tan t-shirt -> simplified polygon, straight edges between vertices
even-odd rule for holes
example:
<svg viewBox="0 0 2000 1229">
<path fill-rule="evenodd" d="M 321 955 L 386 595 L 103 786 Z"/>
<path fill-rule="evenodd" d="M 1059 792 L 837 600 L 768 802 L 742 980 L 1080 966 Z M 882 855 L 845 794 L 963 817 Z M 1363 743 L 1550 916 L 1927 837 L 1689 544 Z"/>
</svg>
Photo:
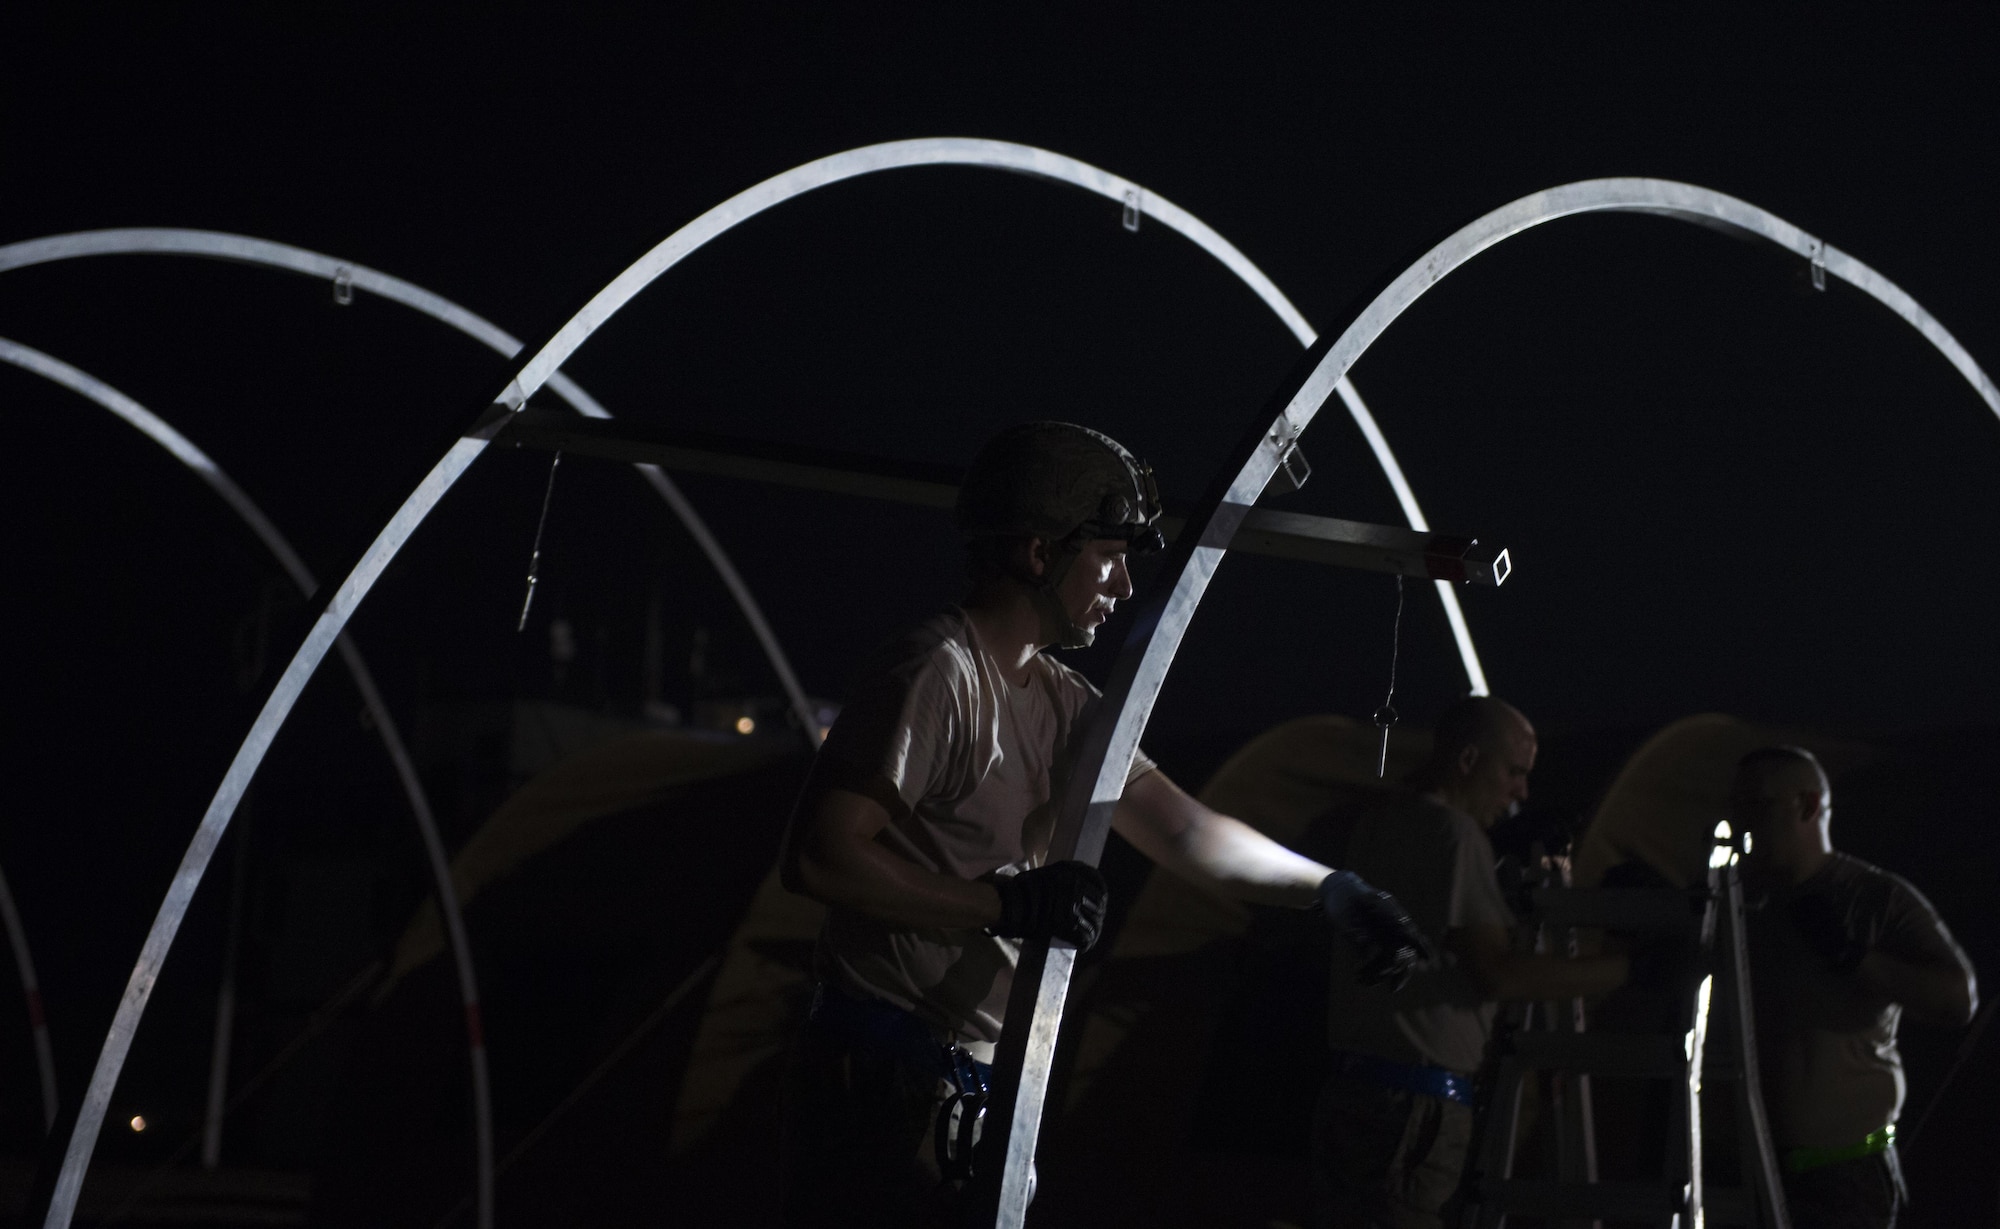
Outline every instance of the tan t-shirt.
<svg viewBox="0 0 2000 1229">
<path fill-rule="evenodd" d="M 1375 887 L 1396 896 L 1441 957 L 1414 975 L 1401 991 L 1356 985 L 1347 945 L 1336 943 L 1330 990 L 1329 1039 L 1333 1048 L 1408 1063 L 1430 1064 L 1470 1075 L 1479 1070 L 1496 1006 L 1482 999 L 1473 981 L 1443 946 L 1446 931 L 1473 925 L 1513 926 L 1514 918 L 1499 887 L 1493 850 L 1483 829 L 1472 817 L 1428 798 L 1407 794 L 1361 817 L 1352 834 L 1345 864 Z"/>
<path fill-rule="evenodd" d="M 1044 654 L 1031 660 L 1026 687 L 1011 684 L 998 661 L 980 647 L 963 612 L 953 607 L 899 638 L 868 672 L 823 743 L 806 797 L 829 785 L 876 795 L 885 781 L 900 802 L 878 841 L 925 869 L 965 879 L 1016 873 L 1043 863 L 1073 748 L 1100 693 L 1074 670 Z M 814 958 L 817 976 L 856 995 L 890 1001 L 973 1046 L 980 1058 L 1000 1034 L 1019 944 L 974 930 L 899 927 L 838 906 L 830 906 Z M 1142 751 L 1134 757 L 1127 783 L 1155 767 Z"/>
<path fill-rule="evenodd" d="M 1836 1148 L 1855 1144 L 1898 1119 L 1905 1093 L 1905 1079 L 1896 1038 L 1902 1007 L 1862 991 L 1851 974 L 1838 973 L 1806 942 L 1793 918 L 1796 901 L 1809 895 L 1841 921 L 1848 935 L 1895 959 L 1929 967 L 1972 966 L 1928 901 L 1907 880 L 1837 851 L 1827 865 L 1802 885 L 1776 894 L 1749 914 L 1748 929 L 1760 1063 L 1775 1144 L 1783 1148 Z"/>
</svg>

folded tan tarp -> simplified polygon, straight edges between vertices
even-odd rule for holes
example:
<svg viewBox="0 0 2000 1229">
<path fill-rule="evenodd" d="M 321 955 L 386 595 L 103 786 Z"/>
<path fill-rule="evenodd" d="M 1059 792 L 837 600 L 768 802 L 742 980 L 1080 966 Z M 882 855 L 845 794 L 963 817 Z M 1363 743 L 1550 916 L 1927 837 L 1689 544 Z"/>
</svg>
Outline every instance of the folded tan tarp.
<svg viewBox="0 0 2000 1229">
<path fill-rule="evenodd" d="M 496 810 L 451 861 L 452 880 L 461 906 L 469 905 L 482 889 L 521 868 L 529 859 L 568 838 L 588 821 L 634 809 L 689 784 L 753 769 L 798 755 L 792 744 L 747 739 L 727 741 L 672 731 L 647 731 L 575 755 L 536 775 Z M 444 934 L 435 899 L 424 900 L 399 940 L 390 972 L 377 998 L 385 996 L 400 978 L 444 952 Z"/>
</svg>

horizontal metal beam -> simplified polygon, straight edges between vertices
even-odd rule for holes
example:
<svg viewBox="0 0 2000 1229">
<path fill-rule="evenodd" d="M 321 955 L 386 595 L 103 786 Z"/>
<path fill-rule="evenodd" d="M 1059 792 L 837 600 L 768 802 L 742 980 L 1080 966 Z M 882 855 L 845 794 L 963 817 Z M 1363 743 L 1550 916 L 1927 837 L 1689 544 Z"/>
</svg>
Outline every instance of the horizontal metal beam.
<svg viewBox="0 0 2000 1229">
<path fill-rule="evenodd" d="M 669 471 L 703 474 L 944 509 L 953 507 L 962 471 L 954 467 L 693 432 L 631 419 L 586 419 L 565 412 L 531 409 L 512 414 L 495 443 L 626 462 L 651 463 Z M 1508 552 L 1471 538 L 1294 513 L 1253 508 L 1247 513 L 1230 546 L 1248 553 L 1348 568 L 1495 586 L 1503 583 L 1512 567 Z M 1161 529 L 1170 540 L 1183 528 L 1183 517 L 1164 516 Z"/>
</svg>

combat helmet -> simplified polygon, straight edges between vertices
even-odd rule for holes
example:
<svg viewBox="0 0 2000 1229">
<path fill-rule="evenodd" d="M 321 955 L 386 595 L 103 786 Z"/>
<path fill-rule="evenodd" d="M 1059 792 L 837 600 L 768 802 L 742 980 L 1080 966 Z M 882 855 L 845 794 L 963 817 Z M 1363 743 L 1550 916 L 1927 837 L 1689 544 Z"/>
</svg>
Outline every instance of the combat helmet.
<svg viewBox="0 0 2000 1229">
<path fill-rule="evenodd" d="M 1071 623 L 1054 594 L 1086 540 L 1121 539 L 1138 554 L 1161 550 L 1164 544 L 1156 525 L 1161 509 L 1153 469 L 1110 438 L 1089 428 L 1065 422 L 1035 421 L 1007 428 L 988 440 L 975 458 L 959 490 L 955 515 L 960 534 L 970 544 L 992 539 L 1036 537 L 1056 545 L 1058 555 L 1036 584 L 1036 595 L 1063 631 L 1058 643 L 1067 648 L 1090 644 L 1093 632 Z"/>
</svg>

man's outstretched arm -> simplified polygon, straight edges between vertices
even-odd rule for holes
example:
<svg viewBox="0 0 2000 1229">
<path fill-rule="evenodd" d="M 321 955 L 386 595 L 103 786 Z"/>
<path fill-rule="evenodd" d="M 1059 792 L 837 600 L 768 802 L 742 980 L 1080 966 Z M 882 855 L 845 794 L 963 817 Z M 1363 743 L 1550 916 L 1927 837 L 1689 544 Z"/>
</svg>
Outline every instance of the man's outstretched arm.
<svg viewBox="0 0 2000 1229">
<path fill-rule="evenodd" d="M 1432 955 L 1430 945 L 1400 904 L 1350 872 L 1338 872 L 1289 849 L 1238 820 L 1216 812 L 1189 796 L 1157 769 L 1129 783 L 1113 816 L 1113 827 L 1142 852 L 1169 871 L 1225 896 L 1256 903 L 1299 908 L 1320 907 L 1337 934 L 1350 943 L 1357 957 L 1356 975 L 1364 984 L 1387 983 L 1401 986 L 1415 966 Z"/>
<path fill-rule="evenodd" d="M 1145 773 L 1127 787 L 1113 815 L 1113 828 L 1153 861 L 1177 875 L 1231 898 L 1257 903 L 1304 908 L 1316 904 L 1318 888 L 1333 869 L 1284 847 L 1241 821 L 1214 811 L 1184 792 L 1163 773 L 1157 770 Z"/>
</svg>

